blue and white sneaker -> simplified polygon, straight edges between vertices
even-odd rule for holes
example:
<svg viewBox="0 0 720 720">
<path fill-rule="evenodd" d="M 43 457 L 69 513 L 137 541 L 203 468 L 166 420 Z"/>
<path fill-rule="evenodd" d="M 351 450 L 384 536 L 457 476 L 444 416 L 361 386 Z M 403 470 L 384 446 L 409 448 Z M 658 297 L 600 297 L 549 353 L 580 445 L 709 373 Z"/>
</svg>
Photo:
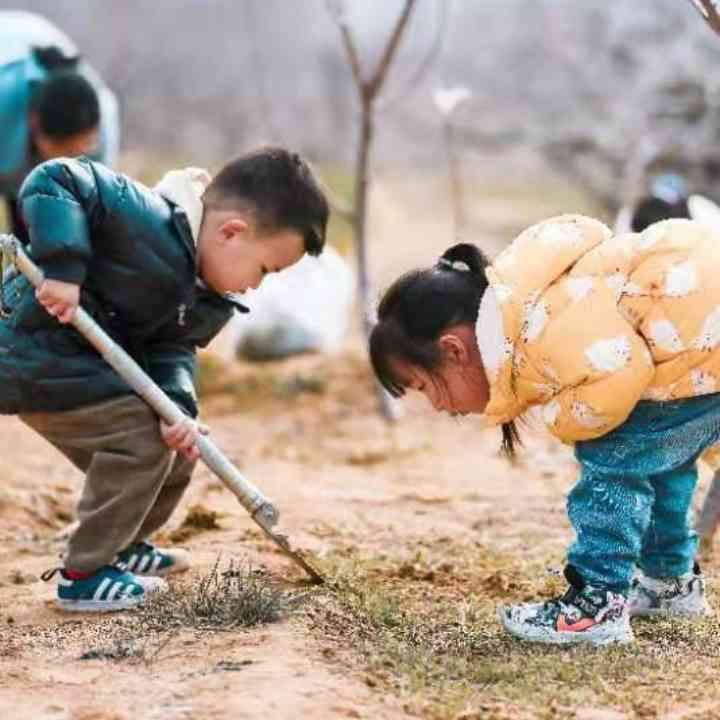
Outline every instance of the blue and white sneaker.
<svg viewBox="0 0 720 720">
<path fill-rule="evenodd" d="M 69 578 L 63 568 L 54 568 L 43 573 L 41 577 L 44 581 L 48 581 L 59 572 L 57 599 L 57 604 L 62 610 L 80 612 L 108 612 L 125 610 L 133 608 L 144 602 L 150 593 L 167 589 L 167 584 L 159 578 L 153 578 L 154 583 L 142 582 L 131 573 L 116 566 L 106 566 L 86 578 L 77 580 Z"/>
<path fill-rule="evenodd" d="M 190 557 L 188 552 L 179 548 L 159 549 L 147 542 L 140 542 L 130 546 L 118 554 L 118 564 L 137 576 L 145 576 L 160 577 L 170 574 L 186 571 L 190 566 Z"/>
</svg>

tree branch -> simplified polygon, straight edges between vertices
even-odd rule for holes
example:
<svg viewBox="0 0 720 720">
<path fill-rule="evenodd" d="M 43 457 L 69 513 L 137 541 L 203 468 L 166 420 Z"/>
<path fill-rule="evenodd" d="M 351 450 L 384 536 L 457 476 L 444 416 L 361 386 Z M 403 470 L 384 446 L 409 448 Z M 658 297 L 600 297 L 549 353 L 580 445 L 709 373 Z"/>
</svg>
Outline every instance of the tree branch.
<svg viewBox="0 0 720 720">
<path fill-rule="evenodd" d="M 416 1 L 417 0 L 405 0 L 405 5 L 401 14 L 395 26 L 374 74 L 368 82 L 366 87 L 367 99 L 371 101 L 375 98 L 381 88 L 398 46 Z"/>
<path fill-rule="evenodd" d="M 344 9 L 342 0 L 327 0 L 326 4 L 330 15 L 334 20 L 338 26 L 343 44 L 351 69 L 352 75 L 359 93 L 363 99 L 367 88 L 366 87 L 362 72 L 359 56 L 357 49 L 344 13 Z"/>
<path fill-rule="evenodd" d="M 438 0 L 440 17 L 437 23 L 435 37 L 426 55 L 418 65 L 403 91 L 382 103 L 378 108 L 378 112 L 384 112 L 402 100 L 414 90 L 420 86 L 425 77 L 436 61 L 442 50 L 447 29 L 450 12 L 451 0 Z"/>
<path fill-rule="evenodd" d="M 720 35 L 720 14 L 716 0 L 689 0 L 710 26 L 716 34 Z"/>
</svg>

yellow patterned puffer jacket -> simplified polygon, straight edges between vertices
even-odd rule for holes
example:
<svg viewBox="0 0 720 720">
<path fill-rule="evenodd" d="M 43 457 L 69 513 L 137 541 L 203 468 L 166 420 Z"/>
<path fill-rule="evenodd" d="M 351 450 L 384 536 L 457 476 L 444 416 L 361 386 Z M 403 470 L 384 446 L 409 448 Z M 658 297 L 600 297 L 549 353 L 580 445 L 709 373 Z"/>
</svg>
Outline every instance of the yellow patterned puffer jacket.
<svg viewBox="0 0 720 720">
<path fill-rule="evenodd" d="M 524 231 L 496 259 L 486 272 L 490 285 L 481 302 L 476 329 L 478 344 L 490 385 L 490 400 L 485 413 L 490 424 L 507 423 L 535 405 L 550 432 L 567 443 L 604 435 L 624 422 L 638 401 L 687 398 L 720 391 L 720 235 L 690 220 L 670 220 L 655 224 L 642 233 L 614 236 L 603 223 L 583 216 L 567 215 L 549 219 Z"/>
</svg>

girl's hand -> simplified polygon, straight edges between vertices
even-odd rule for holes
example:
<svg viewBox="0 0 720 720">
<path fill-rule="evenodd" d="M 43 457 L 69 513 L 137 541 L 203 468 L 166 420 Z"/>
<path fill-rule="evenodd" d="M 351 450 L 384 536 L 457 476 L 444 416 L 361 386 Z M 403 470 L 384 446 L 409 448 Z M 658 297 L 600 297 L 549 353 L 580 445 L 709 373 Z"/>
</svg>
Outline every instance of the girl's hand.
<svg viewBox="0 0 720 720">
<path fill-rule="evenodd" d="M 80 291 L 80 285 L 54 280 L 45 280 L 36 291 L 36 298 L 49 314 L 53 315 L 63 324 L 71 322 L 79 305 Z"/>
<path fill-rule="evenodd" d="M 160 428 L 162 437 L 167 446 L 176 451 L 182 453 L 188 460 L 197 460 L 200 456 L 200 452 L 196 445 L 196 439 L 199 434 L 204 435 L 209 434 L 209 428 L 202 424 L 196 422 L 189 418 L 185 418 L 172 425 L 169 425 L 163 421 L 160 422 Z"/>
</svg>

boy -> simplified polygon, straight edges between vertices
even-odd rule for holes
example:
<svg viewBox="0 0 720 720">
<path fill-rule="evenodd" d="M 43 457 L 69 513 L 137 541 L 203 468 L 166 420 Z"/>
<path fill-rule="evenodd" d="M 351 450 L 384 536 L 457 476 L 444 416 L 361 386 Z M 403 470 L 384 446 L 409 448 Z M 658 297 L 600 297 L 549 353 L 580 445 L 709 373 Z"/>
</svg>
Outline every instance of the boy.
<svg viewBox="0 0 720 720">
<path fill-rule="evenodd" d="M 70 540 L 59 582 L 58 601 L 64 609 L 101 611 L 131 608 L 164 583 L 156 577 L 185 569 L 189 561 L 183 552 L 156 549 L 145 540 L 169 518 L 189 481 L 198 452 L 195 443 L 197 407 L 193 383 L 196 346 L 205 346 L 237 309 L 246 310 L 229 294 L 257 288 L 265 275 L 293 265 L 306 253 L 316 255 L 322 252 L 329 210 L 327 200 L 309 166 L 297 155 L 280 148 L 267 148 L 245 155 L 225 166 L 214 179 L 198 169 L 170 172 L 153 191 L 90 160 L 55 159 L 35 168 L 20 190 L 19 204 L 29 232 L 32 256 L 47 278 L 36 294 L 21 275 L 5 282 L 4 300 L 10 314 L 0 322 L 0 413 L 15 414 L 54 445 L 87 475 L 78 510 L 80 524 Z M 80 302 L 189 416 L 186 422 L 166 427 L 71 326 L 67 326 Z M 58 569 L 45 574 L 48 580 Z"/>
<path fill-rule="evenodd" d="M 76 48 L 67 36 L 43 17 L 31 13 L 16 11 L 0 11 L 0 126 L 3 131 L 0 137 L 0 194 L 6 198 L 12 232 L 25 242 L 28 237 L 18 212 L 17 197 L 21 182 L 37 164 L 55 157 L 89 155 L 109 165 L 115 161 L 119 139 L 118 105 L 114 95 L 103 83 L 95 71 L 81 59 Z"/>
</svg>

